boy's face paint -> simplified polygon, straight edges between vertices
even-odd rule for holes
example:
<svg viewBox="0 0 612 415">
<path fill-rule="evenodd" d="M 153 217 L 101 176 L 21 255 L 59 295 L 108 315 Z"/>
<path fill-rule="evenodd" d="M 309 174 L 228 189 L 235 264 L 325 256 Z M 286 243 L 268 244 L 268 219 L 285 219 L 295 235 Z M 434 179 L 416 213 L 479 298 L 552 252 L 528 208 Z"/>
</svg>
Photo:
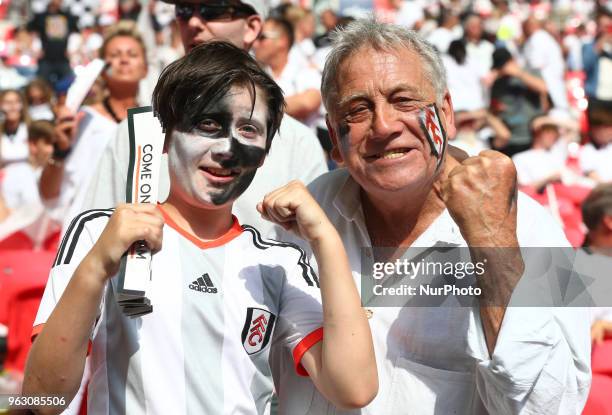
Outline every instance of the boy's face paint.
<svg viewBox="0 0 612 415">
<path fill-rule="evenodd" d="M 431 104 L 421 109 L 419 115 L 419 123 L 422 130 L 430 145 L 432 154 L 437 158 L 436 171 L 438 170 L 443 160 L 443 157 L 446 149 L 447 141 L 446 133 L 438 115 L 438 110 L 435 104 Z"/>
<path fill-rule="evenodd" d="M 253 179 L 257 169 L 264 161 L 267 135 L 267 106 L 258 89 L 254 107 L 251 94 L 247 88 L 234 86 L 226 96 L 206 107 L 204 113 L 197 119 L 192 120 L 191 125 L 183 124 L 173 131 L 168 148 L 168 162 L 173 191 L 179 192 L 184 199 L 196 204 L 223 205 L 234 200 L 245 191 Z"/>
</svg>

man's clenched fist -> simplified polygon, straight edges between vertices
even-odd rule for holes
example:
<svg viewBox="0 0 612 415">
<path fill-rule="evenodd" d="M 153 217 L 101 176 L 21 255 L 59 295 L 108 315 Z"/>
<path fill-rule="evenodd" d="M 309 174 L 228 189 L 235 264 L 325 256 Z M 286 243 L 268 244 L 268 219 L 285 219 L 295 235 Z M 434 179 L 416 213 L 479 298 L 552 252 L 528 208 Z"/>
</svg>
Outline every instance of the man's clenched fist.
<svg viewBox="0 0 612 415">
<path fill-rule="evenodd" d="M 517 179 L 515 166 L 510 158 L 496 151 L 486 150 L 476 156 L 465 159 L 448 174 L 441 184 L 441 195 L 450 214 L 459 227 L 464 238 L 469 246 L 493 247 L 498 246 L 517 246 L 516 233 L 517 211 Z"/>
</svg>

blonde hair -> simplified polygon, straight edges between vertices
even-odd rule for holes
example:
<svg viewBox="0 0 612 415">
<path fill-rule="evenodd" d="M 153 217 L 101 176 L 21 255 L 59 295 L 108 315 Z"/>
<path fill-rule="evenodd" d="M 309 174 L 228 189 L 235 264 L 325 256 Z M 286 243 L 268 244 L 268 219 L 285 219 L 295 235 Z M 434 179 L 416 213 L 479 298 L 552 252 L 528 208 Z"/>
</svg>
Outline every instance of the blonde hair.
<svg viewBox="0 0 612 415">
<path fill-rule="evenodd" d="M 123 20 L 111 26 L 105 31 L 103 43 L 99 50 L 99 57 L 103 60 L 110 41 L 117 37 L 129 37 L 137 41 L 141 48 L 146 61 L 146 47 L 143 39 L 137 28 L 136 23 L 128 20 Z"/>
</svg>

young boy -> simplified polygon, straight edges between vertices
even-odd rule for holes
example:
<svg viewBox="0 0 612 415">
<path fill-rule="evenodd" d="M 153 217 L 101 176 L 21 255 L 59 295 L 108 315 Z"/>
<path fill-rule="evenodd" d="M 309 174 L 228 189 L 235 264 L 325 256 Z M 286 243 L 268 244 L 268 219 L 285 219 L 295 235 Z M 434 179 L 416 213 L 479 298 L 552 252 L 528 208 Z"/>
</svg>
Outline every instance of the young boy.
<svg viewBox="0 0 612 415">
<path fill-rule="evenodd" d="M 165 129 L 171 189 L 167 201 L 157 207 L 134 204 L 85 212 L 75 219 L 61 246 L 33 329 L 38 335 L 32 348 L 24 380 L 24 395 L 64 395 L 71 400 L 80 383 L 88 345 L 91 341 L 91 377 L 88 396 L 90 413 L 194 413 L 198 414 L 265 413 L 272 391 L 270 363 L 274 366 L 293 366 L 298 373 L 309 377 L 326 397 L 341 407 L 362 407 L 375 396 L 378 383 L 370 332 L 341 241 L 332 225 L 302 184 L 292 183 L 267 195 L 257 208 L 263 216 L 309 240 L 320 264 L 320 279 L 309 266 L 302 251 L 290 244 L 262 239 L 255 228 L 239 224 L 231 214 L 232 202 L 247 188 L 263 160 L 282 117 L 282 91 L 245 51 L 221 41 L 201 45 L 163 71 L 154 93 L 153 105 Z M 123 253 L 137 240 L 145 240 L 154 253 L 152 263 L 151 314 L 131 319 L 123 316 L 115 299 L 116 276 Z M 285 355 L 283 348 L 290 349 L 294 362 L 268 362 Z M 271 347 L 282 351 L 269 354 Z"/>
</svg>

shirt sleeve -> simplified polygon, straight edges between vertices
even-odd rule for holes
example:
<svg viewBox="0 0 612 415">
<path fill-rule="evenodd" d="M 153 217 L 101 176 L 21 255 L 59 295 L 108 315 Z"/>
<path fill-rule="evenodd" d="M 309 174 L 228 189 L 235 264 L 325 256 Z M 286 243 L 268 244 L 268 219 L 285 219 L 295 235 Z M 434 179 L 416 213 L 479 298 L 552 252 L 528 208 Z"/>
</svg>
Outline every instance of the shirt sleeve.
<svg viewBox="0 0 612 415">
<path fill-rule="evenodd" d="M 588 309 L 581 308 L 517 307 L 507 307 L 492 357 L 478 361 L 477 387 L 481 398 L 489 413 L 504 414 L 532 413 L 543 414 L 580 414 L 588 396 L 591 378 L 590 369 L 590 322 Z M 558 224 L 534 201 L 521 194 L 519 198 L 519 226 L 524 230 L 519 232 L 520 246 L 543 247 L 570 247 Z"/>
<path fill-rule="evenodd" d="M 32 340 L 40 333 L 59 301 L 78 266 L 93 246 L 112 211 L 108 209 L 98 209 L 84 212 L 74 218 L 66 232 L 58 249 L 46 286 L 32 329 Z M 92 225 L 101 231 L 92 231 Z M 100 303 L 100 316 L 104 304 Z M 95 325 L 92 329 L 92 338 L 95 331 Z"/>
<path fill-rule="evenodd" d="M 321 298 L 318 277 L 309 263 L 305 252 L 296 245 L 291 245 L 281 249 L 293 259 L 293 266 L 287 268 L 285 279 L 281 293 L 279 312 L 278 332 L 280 339 L 291 349 L 296 372 L 302 376 L 309 376 L 301 364 L 302 357 L 308 350 L 323 338 L 323 320 Z"/>
</svg>

